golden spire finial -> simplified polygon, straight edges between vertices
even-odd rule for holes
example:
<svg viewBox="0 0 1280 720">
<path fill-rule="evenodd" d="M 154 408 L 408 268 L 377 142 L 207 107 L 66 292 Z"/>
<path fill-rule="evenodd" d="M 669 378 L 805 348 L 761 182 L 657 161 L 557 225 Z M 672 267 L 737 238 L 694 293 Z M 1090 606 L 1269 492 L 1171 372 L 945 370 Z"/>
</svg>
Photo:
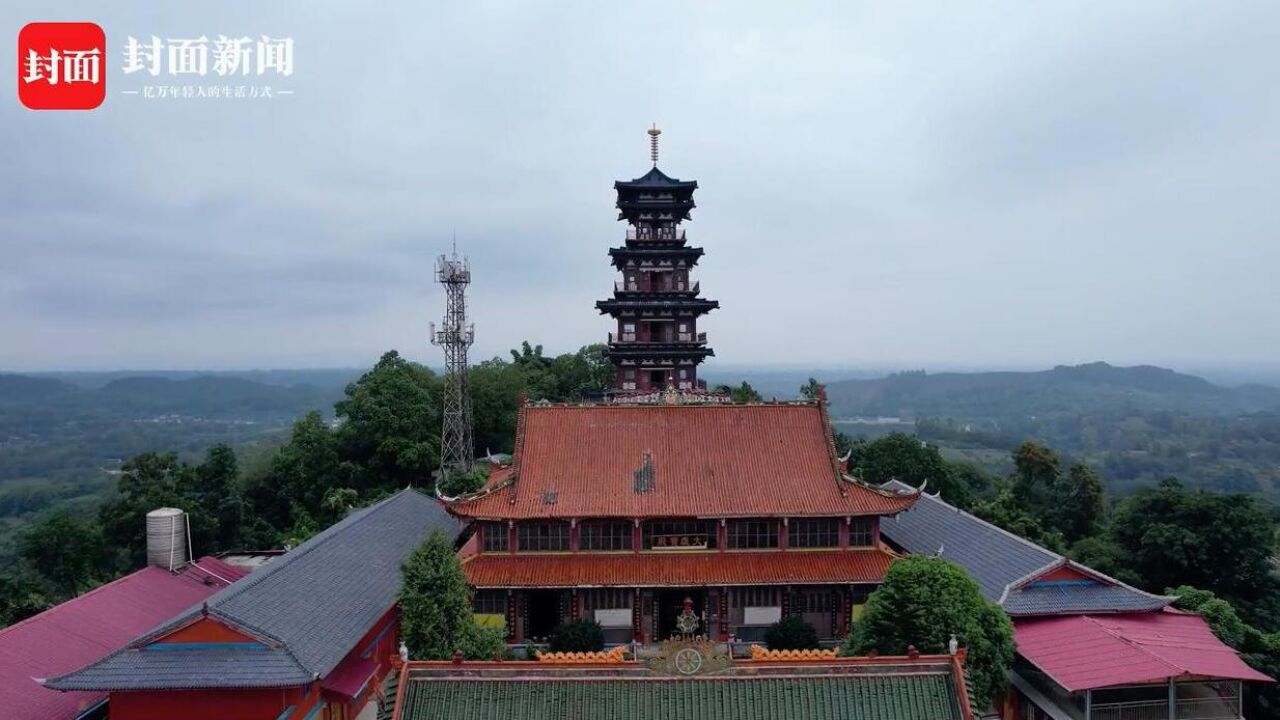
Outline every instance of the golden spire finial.
<svg viewBox="0 0 1280 720">
<path fill-rule="evenodd" d="M 651 149 L 651 158 L 654 166 L 657 166 L 659 155 L 659 136 L 662 132 L 658 127 L 657 129 L 656 122 L 647 132 L 650 137 Z"/>
</svg>

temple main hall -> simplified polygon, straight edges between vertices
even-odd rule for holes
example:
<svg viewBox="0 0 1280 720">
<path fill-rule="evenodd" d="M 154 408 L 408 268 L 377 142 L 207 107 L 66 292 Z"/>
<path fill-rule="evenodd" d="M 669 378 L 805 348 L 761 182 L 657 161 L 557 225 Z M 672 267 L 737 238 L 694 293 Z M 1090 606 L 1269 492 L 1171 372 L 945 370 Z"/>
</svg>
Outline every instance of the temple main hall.
<svg viewBox="0 0 1280 720">
<path fill-rule="evenodd" d="M 587 617 L 601 623 L 609 643 L 651 643 L 692 632 L 676 622 L 691 612 L 698 624 L 692 633 L 716 639 L 754 641 L 784 615 L 800 615 L 827 641 L 842 639 L 896 556 L 880 539 L 880 520 L 912 507 L 917 494 L 885 490 L 855 481 L 837 455 L 824 401 L 734 404 L 706 390 L 697 366 L 712 353 L 697 322 L 719 303 L 704 299 L 690 273 L 704 251 L 688 245 L 683 224 L 690 218 L 697 182 L 676 180 L 657 168 L 657 129 L 651 130 L 653 168 L 637 179 L 615 182 L 619 219 L 626 222 L 625 245 L 608 251 L 618 272 L 613 298 L 596 304 L 617 323 L 606 352 L 615 369 L 615 384 L 607 402 L 579 405 L 521 404 L 512 463 L 495 471 L 481 492 L 449 501 L 446 507 L 475 531 L 462 565 L 473 588 L 475 613 L 505 627 L 510 643 L 541 642 L 563 621 Z"/>
</svg>

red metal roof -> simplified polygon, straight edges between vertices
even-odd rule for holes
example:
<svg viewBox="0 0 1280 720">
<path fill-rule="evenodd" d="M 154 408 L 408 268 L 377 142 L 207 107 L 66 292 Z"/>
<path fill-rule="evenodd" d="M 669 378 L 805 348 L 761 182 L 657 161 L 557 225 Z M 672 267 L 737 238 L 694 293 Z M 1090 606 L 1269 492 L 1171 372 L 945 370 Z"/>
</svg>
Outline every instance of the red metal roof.
<svg viewBox="0 0 1280 720">
<path fill-rule="evenodd" d="M 247 572 L 209 556 L 197 560 L 198 567 L 188 567 L 176 575 L 153 565 L 106 584 L 0 631 L 0 708 L 5 708 L 5 720 L 54 720 L 73 717 L 106 699 L 106 692 L 60 692 L 44 688 L 32 679 L 58 676 L 98 660 L 159 623 L 202 601 L 228 584 L 215 576 L 234 582 Z"/>
<path fill-rule="evenodd" d="M 899 495 L 841 477 L 824 408 L 815 404 L 634 405 L 607 404 L 576 406 L 526 406 L 521 412 L 512 472 L 496 473 L 479 496 L 449 503 L 450 511 L 465 517 L 493 519 L 616 517 L 699 517 L 884 515 L 903 511 L 915 503 L 916 495 Z"/>
<path fill-rule="evenodd" d="M 1018 652 L 1069 691 L 1166 680 L 1171 677 L 1189 676 L 1228 679 L 1270 681 L 1269 677 L 1251 668 L 1242 661 L 1233 649 L 1218 640 L 1201 616 L 1173 611 L 1162 611 L 1130 615 L 1080 616 L 1015 621 L 1015 639 Z"/>
<path fill-rule="evenodd" d="M 534 587 L 538 588 L 610 586 L 625 587 L 745 585 L 762 584 L 833 584 L 882 582 L 895 556 L 882 549 L 818 550 L 700 552 L 479 554 L 464 560 L 463 568 L 471 585 L 482 588 Z"/>
</svg>

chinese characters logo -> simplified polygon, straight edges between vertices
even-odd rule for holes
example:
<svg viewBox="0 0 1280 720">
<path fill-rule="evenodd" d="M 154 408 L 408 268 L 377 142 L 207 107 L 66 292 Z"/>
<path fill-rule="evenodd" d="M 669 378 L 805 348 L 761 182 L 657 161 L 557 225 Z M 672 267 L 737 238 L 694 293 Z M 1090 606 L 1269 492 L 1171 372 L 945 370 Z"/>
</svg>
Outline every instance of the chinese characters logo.
<svg viewBox="0 0 1280 720">
<path fill-rule="evenodd" d="M 256 38 L 218 35 L 213 39 L 202 35 L 195 37 L 162 39 L 156 36 L 141 40 L 130 35 L 124 45 L 122 70 L 125 75 L 149 76 L 153 80 L 138 90 L 124 90 L 123 94 L 142 95 L 146 98 L 269 98 L 294 92 L 269 85 L 272 78 L 287 78 L 293 74 L 293 38 L 274 38 L 263 35 Z M 187 82 L 193 77 L 210 78 L 213 81 Z"/>
<path fill-rule="evenodd" d="M 30 23 L 20 30 L 18 42 L 18 95 L 23 105 L 33 110 L 90 110 L 99 106 L 105 98 L 106 80 L 103 64 L 106 42 L 102 28 L 93 23 Z"/>
</svg>

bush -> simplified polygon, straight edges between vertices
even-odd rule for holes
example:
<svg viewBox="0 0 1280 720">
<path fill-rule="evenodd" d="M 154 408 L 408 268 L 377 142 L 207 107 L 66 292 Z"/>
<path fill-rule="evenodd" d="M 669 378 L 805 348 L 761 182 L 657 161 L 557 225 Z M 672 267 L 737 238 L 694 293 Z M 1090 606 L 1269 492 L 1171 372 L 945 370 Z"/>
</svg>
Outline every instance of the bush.
<svg viewBox="0 0 1280 720">
<path fill-rule="evenodd" d="M 482 627 L 473 622 L 462 627 L 458 640 L 458 648 L 466 660 L 491 660 L 505 658 L 507 654 L 504 629 L 500 627 Z"/>
<path fill-rule="evenodd" d="M 592 652 L 604 650 L 604 636 L 602 627 L 596 621 L 588 619 L 579 619 L 566 622 L 555 628 L 550 638 L 550 649 L 554 652 Z"/>
<path fill-rule="evenodd" d="M 811 625 L 798 616 L 793 615 L 784 618 L 770 626 L 765 633 L 765 643 L 770 650 L 816 649 L 820 646 L 816 631 Z"/>
<path fill-rule="evenodd" d="M 439 481 L 438 486 L 439 493 L 446 497 L 456 497 L 477 491 L 483 486 L 488 477 L 488 471 L 483 465 L 469 470 L 458 468 L 449 469 Z"/>
</svg>

